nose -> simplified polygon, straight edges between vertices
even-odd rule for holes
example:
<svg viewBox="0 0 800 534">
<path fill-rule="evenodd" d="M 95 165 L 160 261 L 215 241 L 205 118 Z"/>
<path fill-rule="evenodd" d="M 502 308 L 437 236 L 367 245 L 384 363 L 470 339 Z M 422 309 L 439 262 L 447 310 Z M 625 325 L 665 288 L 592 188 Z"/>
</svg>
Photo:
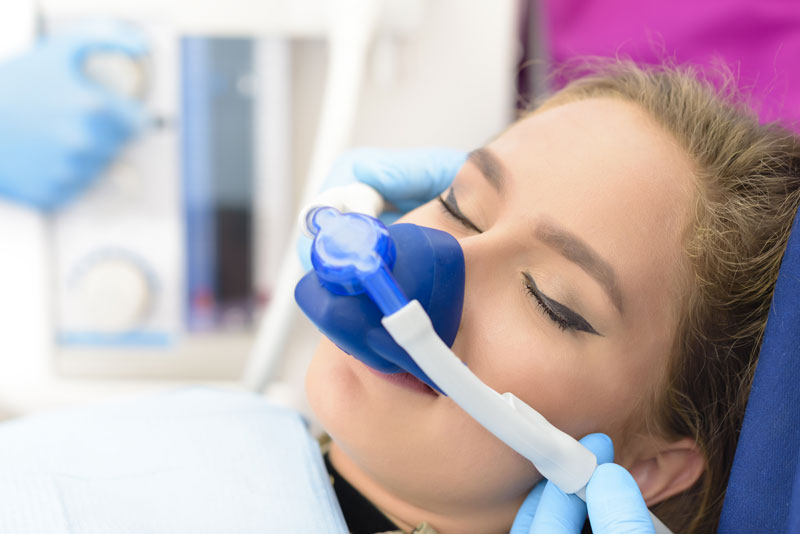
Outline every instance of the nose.
<svg viewBox="0 0 800 534">
<path fill-rule="evenodd" d="M 478 235 L 460 236 L 458 240 L 464 259 L 465 273 L 463 302 L 460 322 L 452 348 L 455 354 L 469 364 L 470 355 L 474 350 L 476 336 L 482 331 L 481 322 L 486 320 L 487 310 L 506 307 L 502 301 L 503 289 L 507 287 L 508 280 L 503 272 L 502 266 L 508 266 L 513 259 L 512 251 L 496 236 L 486 232 Z"/>
</svg>

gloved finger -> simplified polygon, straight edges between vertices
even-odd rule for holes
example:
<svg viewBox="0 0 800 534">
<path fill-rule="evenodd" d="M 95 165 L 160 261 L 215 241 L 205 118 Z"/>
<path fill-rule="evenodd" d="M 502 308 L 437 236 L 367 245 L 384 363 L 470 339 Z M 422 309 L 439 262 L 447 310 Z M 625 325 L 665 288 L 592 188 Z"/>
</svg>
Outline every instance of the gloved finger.
<svg viewBox="0 0 800 534">
<path fill-rule="evenodd" d="M 466 160 L 467 154 L 463 151 L 451 149 L 417 149 L 392 151 L 372 149 L 361 149 L 354 163 L 353 172 L 356 179 L 375 188 L 386 199 L 393 204 L 402 212 L 411 209 L 436 197 L 448 187 Z"/>
<path fill-rule="evenodd" d="M 118 52 L 134 58 L 138 58 L 148 53 L 149 47 L 147 40 L 142 31 L 130 24 L 114 20 L 94 20 L 80 24 L 63 37 L 71 42 L 68 51 L 75 65 L 80 66 L 88 54 L 98 52 Z"/>
<path fill-rule="evenodd" d="M 531 524 L 530 532 L 552 534 L 576 534 L 580 532 L 585 522 L 587 511 L 586 505 L 577 495 L 568 495 L 559 489 L 555 484 L 548 482 L 542 493 L 537 511 Z M 598 457 L 598 463 L 613 460 L 613 445 L 609 437 L 604 434 L 597 433 L 586 436 L 579 441 Z"/>
<path fill-rule="evenodd" d="M 60 47 L 60 53 L 67 56 L 61 61 L 76 80 L 92 87 L 101 88 L 130 96 L 138 96 L 144 88 L 144 67 L 141 59 L 149 50 L 149 46 L 143 34 L 132 26 L 117 22 L 102 21 L 94 24 L 81 25 L 79 30 L 75 30 L 69 35 L 64 37 L 66 44 Z M 52 46 L 59 46 L 59 42 L 55 41 Z"/>
<path fill-rule="evenodd" d="M 533 490 L 530 492 L 521 506 L 516 516 L 509 534 L 527 534 L 531 533 L 531 526 L 542 494 L 548 481 L 544 480 L 535 486 Z"/>
<path fill-rule="evenodd" d="M 631 534 L 654 534 L 655 530 L 647 507 L 637 484 L 629 472 L 617 464 L 610 463 L 599 466 L 587 485 L 587 507 L 592 530 L 598 533 L 612 533 L 623 532 Z"/>
</svg>

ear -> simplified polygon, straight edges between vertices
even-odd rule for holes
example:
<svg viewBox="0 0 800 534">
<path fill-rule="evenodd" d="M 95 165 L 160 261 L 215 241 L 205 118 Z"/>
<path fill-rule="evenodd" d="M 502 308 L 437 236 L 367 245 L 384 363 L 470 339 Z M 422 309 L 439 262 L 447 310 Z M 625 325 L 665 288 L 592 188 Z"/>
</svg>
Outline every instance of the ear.
<svg viewBox="0 0 800 534">
<path fill-rule="evenodd" d="M 655 453 L 647 454 L 645 458 L 635 460 L 629 470 L 638 484 L 647 505 L 651 506 L 683 491 L 692 486 L 698 479 L 706 468 L 706 462 L 695 441 L 690 438 L 684 438 L 678 441 L 660 445 Z"/>
</svg>

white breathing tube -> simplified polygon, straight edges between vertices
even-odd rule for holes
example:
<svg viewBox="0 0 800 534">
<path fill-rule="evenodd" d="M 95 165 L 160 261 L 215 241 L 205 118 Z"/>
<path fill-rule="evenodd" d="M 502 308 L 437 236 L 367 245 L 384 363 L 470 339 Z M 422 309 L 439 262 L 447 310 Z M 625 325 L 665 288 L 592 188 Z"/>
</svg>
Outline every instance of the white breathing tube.
<svg viewBox="0 0 800 534">
<path fill-rule="evenodd" d="M 480 424 L 518 453 L 533 463 L 540 473 L 566 493 L 575 494 L 585 501 L 585 487 L 597 466 L 596 456 L 572 437 L 555 427 L 538 412 L 509 392 L 499 394 L 476 377 L 436 334 L 430 319 L 418 301 L 413 300 L 399 311 L 382 319 L 382 323 L 394 340 L 403 348 L 438 387 Z M 657 534 L 671 534 L 670 530 L 650 511 L 650 516 Z"/>
<path fill-rule="evenodd" d="M 430 319 L 418 301 L 413 300 L 398 311 L 382 318 L 382 324 L 397 344 L 404 349 L 432 381 L 466 412 L 491 433 L 533 464 L 542 476 L 554 483 L 565 493 L 577 495 L 585 501 L 585 488 L 597 465 L 596 456 L 571 436 L 558 429 L 534 409 L 511 393 L 499 394 L 476 377 L 437 335 Z M 332 206 L 342 211 L 357 211 L 377 216 L 383 206 L 383 199 L 373 188 L 359 183 L 329 190 L 300 213 L 301 227 L 305 228 L 306 215 L 313 209 L 322 205 Z M 657 534 L 673 534 L 651 511 L 650 516 Z"/>
<path fill-rule="evenodd" d="M 382 319 L 382 323 L 392 337 L 414 360 L 439 388 L 479 423 L 512 448 L 533 463 L 542 475 L 553 482 L 566 493 L 577 493 L 583 489 L 597 466 L 595 455 L 570 436 L 553 426 L 541 415 L 511 393 L 499 394 L 476 377 L 436 334 L 430 319 L 418 301 L 414 300 L 399 311 Z"/>
</svg>

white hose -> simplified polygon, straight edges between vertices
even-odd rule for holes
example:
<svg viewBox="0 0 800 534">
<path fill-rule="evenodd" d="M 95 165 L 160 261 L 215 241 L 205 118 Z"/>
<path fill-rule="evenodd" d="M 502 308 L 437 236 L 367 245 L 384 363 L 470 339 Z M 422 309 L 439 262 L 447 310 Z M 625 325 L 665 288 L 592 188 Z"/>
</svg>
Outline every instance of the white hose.
<svg viewBox="0 0 800 534">
<path fill-rule="evenodd" d="M 382 319 L 382 323 L 392 337 L 413 359 L 428 376 L 457 404 L 480 424 L 518 453 L 532 462 L 540 473 L 567 494 L 576 494 L 585 501 L 585 487 L 597 466 L 596 456 L 572 437 L 552 425 L 538 412 L 510 393 L 499 394 L 476 377 L 436 334 L 430 319 L 418 301 L 413 300 L 399 311 Z M 657 534 L 671 534 L 669 529 L 651 513 L 651 517 Z"/>
<path fill-rule="evenodd" d="M 509 392 L 501 395 L 480 381 L 444 343 L 435 332 L 430 319 L 418 301 L 414 300 L 399 311 L 383 318 L 382 324 L 398 344 L 405 349 L 428 376 L 457 404 L 478 422 L 520 454 L 532 462 L 543 476 L 554 483 L 566 493 L 576 493 L 587 484 L 597 465 L 596 456 L 570 436 L 556 428 L 537 412 Z"/>
</svg>

